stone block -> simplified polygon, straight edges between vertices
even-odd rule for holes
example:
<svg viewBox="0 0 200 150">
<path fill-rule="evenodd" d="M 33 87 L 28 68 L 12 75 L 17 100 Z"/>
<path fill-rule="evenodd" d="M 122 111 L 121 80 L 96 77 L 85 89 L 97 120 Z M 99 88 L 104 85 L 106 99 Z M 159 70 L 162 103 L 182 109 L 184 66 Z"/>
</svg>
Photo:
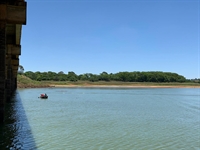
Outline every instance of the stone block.
<svg viewBox="0 0 200 150">
<path fill-rule="evenodd" d="M 21 45 L 13 45 L 9 44 L 8 46 L 7 44 L 7 49 L 6 54 L 9 55 L 21 55 Z"/>
<path fill-rule="evenodd" d="M 26 2 L 24 6 L 22 6 L 8 5 L 4 4 L 0 4 L 0 21 L 6 21 L 7 23 L 16 24 L 26 24 Z"/>
<path fill-rule="evenodd" d="M 12 61 L 12 66 L 18 66 L 19 64 L 19 59 L 12 59 L 11 63 Z"/>
</svg>

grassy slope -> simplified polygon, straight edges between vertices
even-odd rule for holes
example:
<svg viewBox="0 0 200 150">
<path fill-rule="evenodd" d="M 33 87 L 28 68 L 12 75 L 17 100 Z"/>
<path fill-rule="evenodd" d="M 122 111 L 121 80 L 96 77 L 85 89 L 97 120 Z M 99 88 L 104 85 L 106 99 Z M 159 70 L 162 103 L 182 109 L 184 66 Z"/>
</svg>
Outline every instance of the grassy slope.
<svg viewBox="0 0 200 150">
<path fill-rule="evenodd" d="M 17 87 L 20 88 L 29 88 L 44 87 L 48 87 L 48 84 L 46 83 L 41 82 L 32 80 L 29 78 L 23 75 L 18 75 L 17 78 Z"/>
</svg>

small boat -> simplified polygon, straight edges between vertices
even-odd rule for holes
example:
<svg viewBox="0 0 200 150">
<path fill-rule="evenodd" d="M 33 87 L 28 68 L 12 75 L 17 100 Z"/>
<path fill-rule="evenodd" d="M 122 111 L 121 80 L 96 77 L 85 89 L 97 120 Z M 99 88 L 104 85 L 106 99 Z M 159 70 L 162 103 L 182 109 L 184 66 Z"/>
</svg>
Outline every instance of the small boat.
<svg viewBox="0 0 200 150">
<path fill-rule="evenodd" d="M 45 99 L 49 98 L 48 97 L 46 93 L 45 94 L 41 94 L 40 97 L 40 98 Z"/>
</svg>

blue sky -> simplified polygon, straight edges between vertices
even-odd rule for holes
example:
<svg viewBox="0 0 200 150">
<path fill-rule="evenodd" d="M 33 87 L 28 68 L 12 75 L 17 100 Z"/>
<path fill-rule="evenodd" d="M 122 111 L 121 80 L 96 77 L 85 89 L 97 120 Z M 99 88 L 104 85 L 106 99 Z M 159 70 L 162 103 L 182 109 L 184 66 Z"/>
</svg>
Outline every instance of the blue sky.
<svg viewBox="0 0 200 150">
<path fill-rule="evenodd" d="M 184 76 L 189 79 L 194 78 L 200 78 L 200 50 L 199 46 L 200 40 L 200 1 L 196 0 L 150 0 L 146 1 L 142 0 L 54 0 L 27 0 L 27 25 L 23 26 L 22 31 L 22 38 L 21 40 L 22 50 L 20 58 L 20 64 L 24 67 L 25 71 L 41 72 L 50 71 L 57 72 L 62 71 L 66 73 L 73 71 L 77 74 L 91 73 L 95 74 L 99 74 L 104 71 L 111 73 L 116 73 L 122 71 L 153 71 L 174 72 Z"/>
</svg>

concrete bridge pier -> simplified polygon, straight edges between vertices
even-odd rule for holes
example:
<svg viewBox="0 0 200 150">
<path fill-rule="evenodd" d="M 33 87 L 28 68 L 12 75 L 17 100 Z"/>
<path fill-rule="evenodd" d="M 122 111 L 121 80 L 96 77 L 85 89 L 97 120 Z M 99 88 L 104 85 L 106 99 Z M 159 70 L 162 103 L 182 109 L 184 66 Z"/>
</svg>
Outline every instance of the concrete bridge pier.
<svg viewBox="0 0 200 150">
<path fill-rule="evenodd" d="M 13 83 L 14 84 L 11 77 L 12 75 L 12 70 L 10 66 L 9 66 L 7 70 L 7 74 L 6 85 L 6 101 L 9 102 L 10 102 L 11 98 L 12 95 L 14 90 L 16 89 L 12 88 Z"/>
<path fill-rule="evenodd" d="M 21 45 L 15 44 L 17 45 L 9 44 L 7 42 L 6 49 L 6 77 L 7 81 L 6 79 L 6 88 L 8 91 L 8 93 L 12 94 L 15 89 L 16 91 L 17 87 L 17 75 L 19 63 L 19 55 L 21 55 Z M 21 29 L 20 27 L 20 31 L 21 33 Z"/>
<path fill-rule="evenodd" d="M 6 84 L 6 72 L 5 74 L 6 68 L 6 24 L 0 22 L 0 122 L 3 122 L 4 118 L 5 106 L 6 90 L 5 86 Z"/>
<path fill-rule="evenodd" d="M 4 121 L 4 117 L 5 109 L 6 102 L 10 102 L 12 95 L 17 87 L 17 74 L 19 63 L 19 55 L 21 55 L 21 44 L 20 46 L 21 36 L 22 24 L 26 25 L 26 2 L 23 0 L 0 0 L 0 123 Z"/>
</svg>

